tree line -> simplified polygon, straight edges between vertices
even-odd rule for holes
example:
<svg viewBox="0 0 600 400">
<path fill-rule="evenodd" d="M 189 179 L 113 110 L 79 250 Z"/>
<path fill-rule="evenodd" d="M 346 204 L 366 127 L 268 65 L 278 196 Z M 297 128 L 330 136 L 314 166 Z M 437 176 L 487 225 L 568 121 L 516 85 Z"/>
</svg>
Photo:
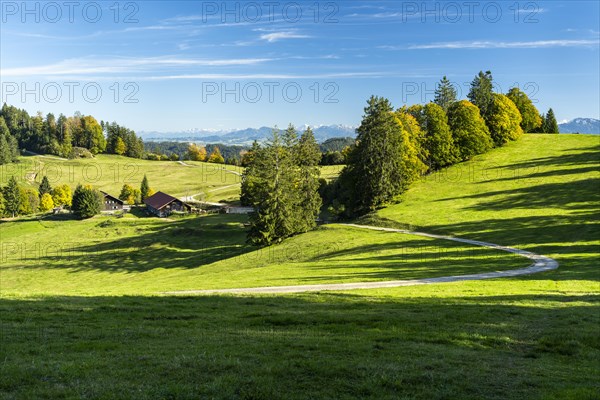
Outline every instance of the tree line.
<svg viewBox="0 0 600 400">
<path fill-rule="evenodd" d="M 540 114 L 527 94 L 514 87 L 506 94 L 494 93 L 492 73 L 482 71 L 473 79 L 467 99 L 458 100 L 455 89 L 444 76 L 436 89 L 434 101 L 424 105 L 418 104 L 395 109 L 387 98 L 374 96 L 369 99 L 360 125 L 357 129 L 357 138 L 351 147 L 330 152 L 345 153 L 339 161 L 346 164 L 339 177 L 330 183 L 322 179 L 317 186 L 318 173 L 302 174 L 302 168 L 314 168 L 319 162 L 317 143 L 309 145 L 313 157 L 306 157 L 306 147 L 300 147 L 296 141 L 292 125 L 281 137 L 276 130 L 267 146 L 254 145 L 249 152 L 249 161 L 243 176 L 241 201 L 254 207 L 248 239 L 253 244 L 267 245 L 312 228 L 318 216 L 317 204 L 342 218 L 351 218 L 366 214 L 394 201 L 421 176 L 469 159 L 518 139 L 526 132 L 559 133 L 552 108 L 544 115 Z M 312 207 L 302 207 L 308 201 Z M 317 190 L 320 197 L 313 197 Z"/>
<path fill-rule="evenodd" d="M 20 149 L 42 154 L 53 154 L 61 157 L 72 158 L 88 154 L 93 155 L 100 153 L 106 153 L 122 155 L 135 158 L 142 158 L 144 154 L 144 147 L 142 139 L 137 136 L 134 131 L 119 125 L 115 122 L 110 123 L 102 121 L 99 123 L 92 115 L 85 116 L 78 112 L 69 118 L 62 114 L 57 117 L 49 112 L 45 117 L 40 111 L 34 116 L 30 116 L 26 111 L 4 103 L 0 113 L 0 164 L 16 161 Z"/>
<path fill-rule="evenodd" d="M 309 231 L 314 227 L 321 208 L 322 202 L 318 192 L 320 171 L 318 165 L 322 155 L 311 128 L 306 129 L 299 137 L 294 125 L 290 125 L 283 133 L 275 128 L 269 140 L 262 145 L 255 142 L 245 157 L 246 167 L 242 177 L 241 198 L 242 203 L 254 207 L 255 211 L 250 216 L 250 229 L 248 235 L 248 242 L 257 245 L 270 245 L 293 235 Z"/>
<path fill-rule="evenodd" d="M 5 186 L 0 189 L 0 217 L 15 217 L 23 215 L 29 215 L 41 212 L 45 213 L 57 208 L 70 210 L 77 216 L 81 218 L 88 218 L 100 213 L 105 195 L 91 185 L 77 185 L 74 191 L 69 185 L 65 184 L 52 187 L 47 176 L 43 176 L 38 188 L 20 186 L 13 175 Z M 148 197 L 152 196 L 155 192 L 150 186 L 145 174 L 139 189 L 124 183 L 118 198 L 128 205 L 141 204 Z"/>
</svg>

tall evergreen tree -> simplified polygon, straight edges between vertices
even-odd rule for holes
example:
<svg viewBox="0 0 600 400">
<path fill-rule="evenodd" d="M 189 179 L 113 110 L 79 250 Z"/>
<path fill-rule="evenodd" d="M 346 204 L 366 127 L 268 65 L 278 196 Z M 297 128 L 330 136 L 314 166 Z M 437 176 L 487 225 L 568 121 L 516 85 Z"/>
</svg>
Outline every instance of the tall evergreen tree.
<svg viewBox="0 0 600 400">
<path fill-rule="evenodd" d="M 250 230 L 248 234 L 248 242 L 257 245 L 269 245 L 277 242 L 296 233 L 297 225 L 296 210 L 298 195 L 296 185 L 299 179 L 294 158 L 277 129 L 274 129 L 271 138 L 265 145 L 255 152 L 251 167 L 247 168 L 244 174 L 244 179 L 253 182 L 246 197 L 251 199 L 255 212 L 250 214 Z M 285 140 L 290 141 L 289 135 Z"/>
<path fill-rule="evenodd" d="M 481 114 L 486 121 L 489 115 L 493 100 L 493 79 L 490 71 L 485 72 L 481 71 L 474 79 L 471 84 L 470 92 L 467 96 L 469 100 L 479 108 Z"/>
<path fill-rule="evenodd" d="M 557 134 L 559 133 L 559 129 L 557 121 L 554 112 L 552 108 L 550 108 L 545 116 L 543 129 L 544 133 Z"/>
<path fill-rule="evenodd" d="M 303 132 L 298 141 L 294 150 L 294 155 L 296 159 L 296 163 L 299 167 L 299 188 L 300 192 L 299 207 L 300 214 L 299 219 L 298 232 L 306 232 L 312 229 L 316 224 L 316 220 L 319 214 L 322 203 L 321 198 L 318 193 L 320 172 L 319 164 L 321 157 L 319 146 L 310 127 Z"/>
<path fill-rule="evenodd" d="M 44 175 L 41 182 L 38 190 L 40 198 L 46 193 L 51 194 L 52 192 L 52 188 L 48 179 L 46 175 Z"/>
<path fill-rule="evenodd" d="M 341 191 L 348 197 L 342 200 L 347 204 L 346 211 L 350 214 L 362 214 L 371 211 L 392 200 L 406 188 L 410 182 L 419 175 L 419 163 L 417 149 L 412 144 L 407 132 L 403 129 L 402 124 L 394 113 L 390 103 L 387 99 L 373 96 L 369 100 L 361 124 L 357 130 L 357 144 L 349 155 L 349 162 L 342 172 L 340 179 Z"/>
<path fill-rule="evenodd" d="M 81 218 L 89 218 L 101 212 L 102 197 L 100 193 L 89 185 L 84 186 L 82 185 L 78 185 L 73 193 L 72 204 L 72 209 L 75 214 Z"/>
<path fill-rule="evenodd" d="M 11 133 L 5 121 L 4 117 L 0 116 L 0 165 L 12 162 L 17 161 L 19 153 L 17 140 Z"/>
<path fill-rule="evenodd" d="M 444 109 L 444 111 L 447 111 L 451 104 L 457 100 L 457 95 L 456 90 L 446 76 L 444 76 L 436 88 L 434 102 Z"/>
<path fill-rule="evenodd" d="M 151 189 L 150 188 L 148 180 L 146 175 L 145 174 L 141 183 L 140 190 L 141 201 L 143 202 L 149 195 Z"/>
<path fill-rule="evenodd" d="M 11 176 L 6 187 L 3 188 L 3 192 L 5 204 L 5 209 L 6 213 L 14 217 L 18 214 L 21 204 L 21 198 L 20 193 L 19 186 L 15 177 Z"/>
</svg>

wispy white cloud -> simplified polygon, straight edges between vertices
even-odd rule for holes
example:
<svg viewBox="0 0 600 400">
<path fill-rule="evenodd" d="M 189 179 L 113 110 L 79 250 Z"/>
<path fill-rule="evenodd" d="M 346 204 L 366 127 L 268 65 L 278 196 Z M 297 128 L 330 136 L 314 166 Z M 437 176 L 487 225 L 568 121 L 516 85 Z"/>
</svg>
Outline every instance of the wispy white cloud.
<svg viewBox="0 0 600 400">
<path fill-rule="evenodd" d="M 566 40 L 562 39 L 560 40 L 517 41 L 512 42 L 500 41 L 467 41 L 441 42 L 413 45 L 391 45 L 379 46 L 380 49 L 392 50 L 435 49 L 521 49 L 544 48 L 567 47 L 586 47 L 599 46 L 600 40 L 590 40 L 586 39 L 574 40 Z"/>
<path fill-rule="evenodd" d="M 269 42 L 274 42 L 285 39 L 291 39 L 310 38 L 311 36 L 303 34 L 298 33 L 293 31 L 283 31 L 277 32 L 267 33 L 260 35 L 260 39 L 265 40 Z"/>
<path fill-rule="evenodd" d="M 211 59 L 194 59 L 163 57 L 147 57 L 145 58 L 125 58 L 103 59 L 92 58 L 80 59 L 70 59 L 48 65 L 19 67 L 2 69 L 0 74 L 3 76 L 16 76 L 20 77 L 37 76 L 61 76 L 70 75 L 109 74 L 150 72 L 158 68 L 194 67 L 199 66 L 209 67 L 240 66 L 255 65 L 274 60 L 270 58 Z"/>
<path fill-rule="evenodd" d="M 188 80 L 282 80 L 324 79 L 380 78 L 390 75 L 388 73 L 376 72 L 331 72 L 333 73 L 307 74 L 285 74 L 269 73 L 237 74 L 187 74 L 165 75 L 146 76 L 106 77 L 80 77 L 74 76 L 69 78 L 76 80 L 91 80 L 98 81 L 108 79 L 118 79 L 138 81 Z"/>
</svg>

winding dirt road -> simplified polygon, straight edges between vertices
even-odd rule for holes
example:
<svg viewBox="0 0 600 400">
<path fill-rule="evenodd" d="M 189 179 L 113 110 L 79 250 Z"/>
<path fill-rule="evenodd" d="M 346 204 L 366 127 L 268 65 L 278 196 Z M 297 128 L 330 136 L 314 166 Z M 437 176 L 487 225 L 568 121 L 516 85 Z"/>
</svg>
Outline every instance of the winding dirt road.
<svg viewBox="0 0 600 400">
<path fill-rule="evenodd" d="M 473 274 L 409 280 L 402 280 L 348 283 L 303 285 L 224 289 L 206 290 L 194 290 L 167 292 L 161 293 L 168 295 L 195 295 L 220 294 L 269 293 L 273 294 L 282 293 L 295 293 L 319 291 L 334 291 L 363 289 L 388 288 L 441 283 L 511 277 L 539 273 L 557 269 L 559 265 L 557 261 L 545 256 L 522 250 L 486 242 L 440 235 L 396 229 L 352 224 L 341 224 L 350 227 L 379 231 L 392 232 L 427 237 L 436 239 L 447 240 L 475 245 L 513 253 L 532 260 L 532 264 L 525 268 L 510 270 Z"/>
</svg>

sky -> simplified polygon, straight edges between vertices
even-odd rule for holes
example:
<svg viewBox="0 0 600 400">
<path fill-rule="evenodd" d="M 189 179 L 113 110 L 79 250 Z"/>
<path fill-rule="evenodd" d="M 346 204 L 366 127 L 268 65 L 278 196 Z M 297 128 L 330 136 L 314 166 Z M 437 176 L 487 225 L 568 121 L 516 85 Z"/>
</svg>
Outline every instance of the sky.
<svg viewBox="0 0 600 400">
<path fill-rule="evenodd" d="M 388 97 L 395 107 L 432 101 L 436 83 L 445 75 L 457 86 L 459 98 L 466 98 L 469 83 L 480 70 L 493 72 L 496 91 L 505 93 L 515 85 L 528 94 L 542 113 L 552 106 L 559 122 L 579 117 L 600 118 L 600 1 L 321 1 L 241 1 L 84 1 L 28 2 L 0 1 L 0 101 L 34 112 L 72 115 L 76 111 L 107 121 L 115 121 L 137 131 L 177 132 L 195 129 L 224 130 L 263 126 L 359 124 L 368 98 L 372 95 Z"/>
</svg>

